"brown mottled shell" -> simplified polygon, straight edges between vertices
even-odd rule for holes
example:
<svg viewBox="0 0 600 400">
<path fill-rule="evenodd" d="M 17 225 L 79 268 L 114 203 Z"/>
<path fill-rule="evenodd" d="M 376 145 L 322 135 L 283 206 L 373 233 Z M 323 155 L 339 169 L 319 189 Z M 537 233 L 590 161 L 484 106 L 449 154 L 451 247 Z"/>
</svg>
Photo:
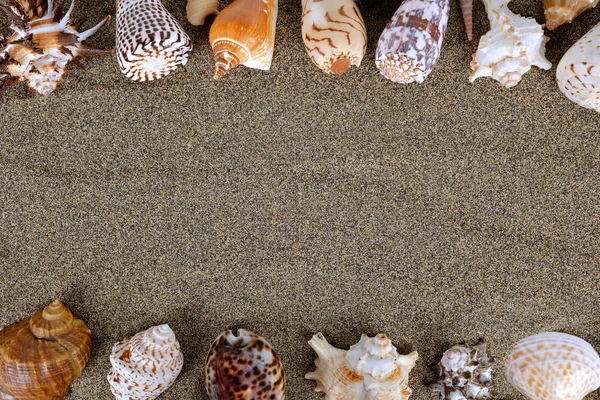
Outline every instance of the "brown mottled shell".
<svg viewBox="0 0 600 400">
<path fill-rule="evenodd" d="M 263 338 L 247 330 L 240 329 L 235 336 L 231 330 L 220 334 L 213 344 L 209 353 L 205 369 L 205 376 L 206 388 L 211 400 L 285 400 L 286 387 L 284 370 L 280 360 L 270 344 Z"/>
<path fill-rule="evenodd" d="M 542 0 L 546 19 L 546 27 L 550 30 L 554 30 L 559 26 L 566 23 L 570 23 L 579 15 L 585 11 L 594 7 L 598 4 L 599 0 Z"/>
<path fill-rule="evenodd" d="M 55 301 L 42 311 L 37 312 L 31 317 L 7 327 L 0 332 L 0 396 L 10 396 L 17 400 L 63 400 L 67 395 L 71 382 L 80 376 L 88 361 L 91 351 L 91 332 L 82 320 L 77 318 L 59 301 Z"/>
</svg>

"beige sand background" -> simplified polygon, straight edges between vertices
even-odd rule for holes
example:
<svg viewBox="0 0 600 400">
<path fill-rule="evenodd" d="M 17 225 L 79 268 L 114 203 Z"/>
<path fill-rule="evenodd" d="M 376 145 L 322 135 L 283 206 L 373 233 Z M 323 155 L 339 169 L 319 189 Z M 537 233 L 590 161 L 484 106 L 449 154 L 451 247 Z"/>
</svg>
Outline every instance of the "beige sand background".
<svg viewBox="0 0 600 400">
<path fill-rule="evenodd" d="M 342 77 L 327 76 L 314 67 L 304 51 L 300 35 L 301 1 L 281 0 L 274 65 L 270 73 L 240 68 L 221 81 L 212 81 L 212 52 L 207 42 L 208 28 L 193 28 L 185 20 L 184 0 L 169 0 L 166 5 L 188 30 L 196 46 L 189 64 L 164 80 L 145 84 L 131 83 L 120 73 L 115 58 L 89 60 L 86 72 L 76 69 L 60 90 L 47 98 L 27 94 L 22 84 L 0 101 L 0 327 L 24 318 L 59 297 L 93 329 L 94 351 L 84 375 L 73 384 L 70 399 L 111 399 L 105 378 L 110 366 L 108 357 L 113 342 L 156 324 L 170 323 L 185 352 L 185 368 L 176 383 L 161 399 L 206 399 L 201 372 L 208 346 L 225 329 L 246 327 L 270 339 L 286 365 L 290 400 L 320 399 L 303 375 L 313 368 L 314 353 L 306 342 L 319 330 L 334 344 L 346 349 L 364 333 L 386 332 L 402 352 L 418 350 L 420 357 L 410 381 L 416 399 L 433 399 L 427 388 L 431 368 L 449 345 L 484 337 L 501 365 L 519 338 L 541 331 L 556 330 L 579 335 L 600 349 L 598 241 L 599 235 L 599 115 L 568 102 L 555 85 L 555 71 L 532 70 L 513 90 L 504 90 L 490 78 L 468 83 L 470 57 L 488 26 L 483 5 L 475 1 L 475 42 L 468 43 L 455 0 L 439 65 L 424 85 L 401 86 L 381 78 L 373 62 L 377 38 L 401 1 L 358 1 L 370 33 L 369 50 L 362 67 Z M 550 34 L 547 55 L 554 65 L 573 43 L 600 20 L 600 10 L 594 10 Z M 93 23 L 116 11 L 112 1 L 79 0 L 75 15 Z M 512 9 L 544 22 L 540 1 L 515 0 Z M 508 384 L 499 365 L 494 399 L 522 399 Z M 114 21 L 88 42 L 106 49 L 114 42 Z"/>
</svg>

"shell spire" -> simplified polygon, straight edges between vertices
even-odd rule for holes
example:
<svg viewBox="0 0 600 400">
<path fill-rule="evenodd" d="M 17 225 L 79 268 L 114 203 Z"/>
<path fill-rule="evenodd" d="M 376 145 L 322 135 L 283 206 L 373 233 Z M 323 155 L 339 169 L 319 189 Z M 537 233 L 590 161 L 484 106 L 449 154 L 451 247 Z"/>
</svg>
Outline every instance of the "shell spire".
<svg viewBox="0 0 600 400">
<path fill-rule="evenodd" d="M 67 396 L 71 382 L 81 375 L 89 359 L 91 351 L 91 332 L 82 320 L 77 318 L 59 301 L 55 301 L 42 311 L 37 312 L 32 316 L 7 327 L 0 332 L 0 399 L 26 400 L 30 399 L 43 400 L 61 400 Z"/>
<path fill-rule="evenodd" d="M 405 0 L 396 12 L 384 30 L 379 40 L 376 52 L 376 64 L 382 75 L 395 82 L 402 83 L 423 82 L 432 71 L 440 55 L 443 40 L 448 22 L 450 5 L 448 0 Z"/>
<path fill-rule="evenodd" d="M 313 62 L 326 73 L 343 74 L 353 65 L 359 67 L 365 54 L 367 46 L 367 34 L 364 22 L 359 10 L 353 0 L 303 0 L 302 35 L 305 47 Z"/>
<path fill-rule="evenodd" d="M 597 24 L 568 50 L 562 58 L 558 65 L 556 75 L 558 85 L 561 91 L 572 101 L 586 108 L 589 108 L 600 112 L 600 55 L 598 52 L 598 46 L 600 46 L 600 24 Z"/>
<path fill-rule="evenodd" d="M 262 70 L 270 70 L 274 49 L 276 25 L 278 10 L 278 0 L 235 0 L 218 14 L 211 27 L 209 34 L 209 40 L 215 56 L 215 78 L 221 78 L 228 72 L 239 65 Z"/>
<path fill-rule="evenodd" d="M 546 27 L 550 30 L 556 29 L 557 27 L 566 23 L 570 23 L 579 15 L 585 11 L 590 9 L 596 6 L 600 0 L 542 0 L 546 21 Z"/>
<path fill-rule="evenodd" d="M 415 365 L 418 355 L 416 351 L 406 355 L 400 355 L 385 334 L 380 334 L 371 338 L 366 335 L 362 335 L 360 342 L 350 347 L 348 351 L 338 349 L 330 345 L 321 333 L 317 333 L 309 342 L 310 346 L 314 349 L 318 356 L 315 361 L 316 371 L 307 373 L 305 377 L 316 381 L 315 391 L 324 392 L 327 398 L 331 400 L 351 399 L 407 400 L 413 392 L 408 385 L 409 373 Z"/>
<path fill-rule="evenodd" d="M 116 41 L 117 59 L 122 73 L 134 81 L 150 81 L 162 78 L 174 71 L 180 66 L 187 63 L 192 47 L 192 41 L 177 21 L 162 4 L 160 0 L 119 0 L 117 6 Z"/>
<path fill-rule="evenodd" d="M 0 70 L 0 79 L 4 76 L 4 81 L 0 82 L 0 96 L 11 86 L 19 81 L 26 82 L 31 90 L 46 96 L 53 92 L 58 86 L 64 82 L 64 77 L 68 70 L 68 64 L 72 61 L 79 64 L 79 58 L 108 55 L 113 51 L 93 49 L 81 43 L 95 33 L 110 20 L 110 15 L 94 27 L 84 32 L 78 32 L 78 24 L 74 24 L 71 20 L 71 14 L 75 5 L 74 0 L 65 14 L 62 0 L 0 0 L 0 9 L 7 13 L 14 23 L 10 26 L 14 32 L 11 36 L 0 41 L 0 67 L 6 67 L 5 71 Z"/>
<path fill-rule="evenodd" d="M 473 38 L 473 27 L 472 14 L 473 0 L 460 0 L 460 4 L 463 18 L 468 39 L 470 42 Z"/>
<path fill-rule="evenodd" d="M 188 0 L 186 8 L 186 13 L 188 21 L 193 25 L 197 26 L 200 25 L 204 25 L 206 17 L 210 15 L 219 13 L 219 0 Z"/>
</svg>

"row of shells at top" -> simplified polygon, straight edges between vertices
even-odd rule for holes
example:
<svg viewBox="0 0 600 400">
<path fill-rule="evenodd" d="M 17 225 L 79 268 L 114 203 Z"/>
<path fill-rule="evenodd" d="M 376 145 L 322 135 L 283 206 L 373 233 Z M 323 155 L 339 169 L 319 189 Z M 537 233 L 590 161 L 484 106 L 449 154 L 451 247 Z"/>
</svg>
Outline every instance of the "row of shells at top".
<svg viewBox="0 0 600 400">
<path fill-rule="evenodd" d="M 0 398 L 6 400 L 60 400 L 66 398 L 72 381 L 82 374 L 91 354 L 91 332 L 83 321 L 75 316 L 59 301 L 55 301 L 43 310 L 0 331 Z M 359 342 L 346 351 L 330 345 L 322 334 L 318 333 L 308 342 L 318 356 L 315 362 L 316 370 L 306 374 L 306 378 L 317 381 L 315 391 L 322 392 L 329 400 L 406 400 L 413 394 L 409 384 L 409 374 L 418 360 L 417 351 L 402 356 L 384 333 L 371 337 L 363 334 Z M 600 387 L 600 357 L 590 344 L 578 337 L 562 333 L 546 332 L 523 338 L 516 346 L 506 361 L 505 372 L 509 382 L 530 400 L 579 400 Z M 210 348 L 203 371 L 206 389 L 211 400 L 282 400 L 286 398 L 286 377 L 281 359 L 267 340 L 247 330 L 241 329 L 236 333 L 230 330 L 219 335 Z M 112 393 L 119 400 L 153 400 L 172 386 L 182 369 L 184 361 L 179 342 L 168 324 L 152 327 L 114 344 L 110 357 L 111 368 L 107 378 Z M 462 344 L 454 346 L 445 352 L 436 367 L 437 380 L 430 385 L 431 392 L 439 394 L 439 400 L 487 400 L 492 393 L 494 359 L 486 354 L 486 344 L 482 341 L 472 347 Z"/>
<path fill-rule="evenodd" d="M 0 66 L 5 65 L 4 80 L 0 93 L 17 81 L 26 81 L 31 89 L 47 96 L 61 83 L 70 61 L 78 62 L 78 58 L 111 53 L 87 47 L 81 43 L 108 21 L 109 17 L 93 28 L 79 33 L 79 24 L 71 21 L 72 4 L 67 12 L 63 11 L 63 0 L 0 0 L 14 22 L 11 27 L 14 33 L 3 41 L 0 51 Z M 179 23 L 158 0 L 117 0 L 116 53 L 121 72 L 135 81 L 147 81 L 161 78 L 187 62 L 193 44 Z M 188 0 L 187 15 L 191 24 L 203 24 L 207 15 L 218 14 L 210 29 L 209 40 L 215 54 L 215 77 L 219 78 L 239 65 L 268 71 L 272 63 L 278 7 L 277 0 L 235 0 L 219 13 L 219 0 Z M 377 46 L 375 63 L 385 77 L 399 83 L 423 82 L 432 71 L 439 57 L 448 19 L 450 0 L 404 0 L 382 33 Z M 550 70 L 551 64 L 545 57 L 546 38 L 542 26 L 533 19 L 517 15 L 508 8 L 509 0 L 483 0 L 492 28 L 480 41 L 477 52 L 473 55 L 471 81 L 488 75 L 507 87 L 515 86 L 532 66 Z M 362 16 L 353 0 L 303 0 L 302 35 L 308 53 L 316 65 L 327 73 L 342 74 L 353 65 L 359 66 L 365 54 L 367 43 L 367 34 Z M 565 53 L 557 69 L 558 85 L 566 96 L 583 106 L 600 111 L 600 55 L 600 23 Z M 582 12 L 595 6 L 599 0 L 543 0 L 548 30 L 570 21 Z M 472 0 L 461 0 L 467 35 L 472 38 Z"/>
</svg>

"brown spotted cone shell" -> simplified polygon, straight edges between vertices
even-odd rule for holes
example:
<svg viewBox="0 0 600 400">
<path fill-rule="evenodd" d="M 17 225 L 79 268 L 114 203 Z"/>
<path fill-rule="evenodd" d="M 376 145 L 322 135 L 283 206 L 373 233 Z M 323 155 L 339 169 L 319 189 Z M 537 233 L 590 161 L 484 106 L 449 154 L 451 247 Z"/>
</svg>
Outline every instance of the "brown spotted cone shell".
<svg viewBox="0 0 600 400">
<path fill-rule="evenodd" d="M 247 330 L 239 329 L 236 336 L 231 330 L 220 334 L 212 345 L 207 360 L 205 368 L 205 381 L 208 394 L 211 400 L 284 400 L 286 396 L 286 387 L 284 369 L 278 356 L 269 343 L 263 338 Z"/>
<path fill-rule="evenodd" d="M 91 332 L 82 320 L 77 318 L 59 301 L 55 301 L 42 311 L 37 312 L 31 317 L 7 327 L 0 332 L 0 398 L 12 396 L 15 400 L 62 400 L 67 396 L 71 382 L 81 375 L 89 359 L 91 351 Z"/>
</svg>

